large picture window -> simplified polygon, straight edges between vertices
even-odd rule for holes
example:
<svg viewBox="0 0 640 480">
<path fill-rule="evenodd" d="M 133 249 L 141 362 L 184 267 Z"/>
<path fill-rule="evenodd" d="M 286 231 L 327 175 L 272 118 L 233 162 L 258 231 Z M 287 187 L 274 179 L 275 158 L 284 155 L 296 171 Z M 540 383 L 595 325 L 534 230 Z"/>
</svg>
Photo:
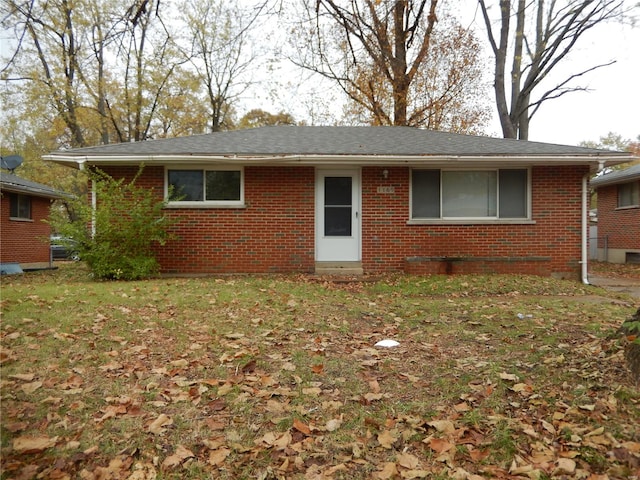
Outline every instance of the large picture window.
<svg viewBox="0 0 640 480">
<path fill-rule="evenodd" d="M 430 220 L 441 219 L 445 220 L 476 219 L 484 220 L 505 219 L 527 219 L 529 215 L 528 169 L 461 170 L 417 169 L 412 171 L 412 187 L 411 218 L 417 220 Z"/>
<path fill-rule="evenodd" d="M 174 203 L 188 203 L 199 202 L 222 205 L 226 204 L 233 205 L 241 204 L 243 200 L 243 178 L 242 171 L 238 169 L 228 170 L 175 169 L 168 169 L 167 174 L 167 182 L 169 202 Z"/>
<path fill-rule="evenodd" d="M 31 219 L 31 197 L 29 196 L 15 193 L 11 193 L 9 197 L 10 209 L 10 217 L 18 219 L 27 220 Z"/>
<path fill-rule="evenodd" d="M 640 206 L 640 182 L 633 182 L 631 183 L 620 184 L 618 187 L 618 206 L 619 208 Z"/>
</svg>

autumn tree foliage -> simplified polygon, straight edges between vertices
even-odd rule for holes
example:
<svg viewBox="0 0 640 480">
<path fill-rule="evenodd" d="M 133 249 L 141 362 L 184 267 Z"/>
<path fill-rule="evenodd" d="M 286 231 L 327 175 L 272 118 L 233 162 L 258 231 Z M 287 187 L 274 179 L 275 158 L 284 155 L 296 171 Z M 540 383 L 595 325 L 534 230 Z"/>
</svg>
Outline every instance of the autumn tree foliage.
<svg viewBox="0 0 640 480">
<path fill-rule="evenodd" d="M 568 93 L 587 90 L 576 81 L 590 72 L 609 65 L 614 62 L 597 63 L 586 69 L 572 72 L 554 84 L 542 83 L 568 56 L 585 35 L 603 22 L 618 18 L 625 12 L 624 0 L 571 0 L 560 2 L 552 0 L 502 0 L 492 2 L 478 1 L 493 56 L 494 70 L 493 74 L 496 104 L 504 138 L 528 139 L 531 118 L 545 102 L 558 98 Z M 509 72 L 508 62 L 512 66 Z"/>
<path fill-rule="evenodd" d="M 308 37 L 294 62 L 335 82 L 351 100 L 348 115 L 358 121 L 378 125 L 406 125 L 458 131 L 478 131 L 488 115 L 483 107 L 479 44 L 471 33 L 463 29 L 443 11 L 441 21 L 437 0 L 397 1 L 353 0 L 349 2 L 338 2 L 331 0 L 319 0 L 305 11 L 307 25 L 299 25 L 296 36 L 305 31 Z"/>
<path fill-rule="evenodd" d="M 249 33 L 256 26 L 257 20 L 266 6 L 266 1 L 255 6 L 246 8 L 236 1 L 203 0 L 197 2 L 187 1 L 180 4 L 181 19 L 185 26 L 186 40 L 183 49 L 184 55 L 195 70 L 197 77 L 204 88 L 204 97 L 208 105 L 207 118 L 208 130 L 212 132 L 233 128 L 234 106 L 238 99 L 252 83 L 252 75 L 258 68 L 260 47 L 251 41 Z"/>
<path fill-rule="evenodd" d="M 239 121 L 237 126 L 241 129 L 246 128 L 255 128 L 265 126 L 290 125 L 297 125 L 297 123 L 292 115 L 282 111 L 276 114 L 271 113 L 260 109 L 252 109 L 244 115 Z"/>
</svg>

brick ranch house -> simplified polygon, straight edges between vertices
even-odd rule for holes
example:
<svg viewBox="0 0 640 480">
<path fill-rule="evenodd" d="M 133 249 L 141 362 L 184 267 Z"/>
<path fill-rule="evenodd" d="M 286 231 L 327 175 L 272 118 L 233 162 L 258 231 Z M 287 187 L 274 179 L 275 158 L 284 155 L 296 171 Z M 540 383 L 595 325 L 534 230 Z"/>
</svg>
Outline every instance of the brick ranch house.
<svg viewBox="0 0 640 480">
<path fill-rule="evenodd" d="M 51 226 L 44 221 L 49 218 L 51 204 L 53 200 L 68 197 L 65 193 L 53 189 L 45 185 L 27 180 L 11 173 L 1 172 L 0 180 L 0 264 L 19 264 L 22 269 L 28 269 L 39 264 L 49 264 L 51 260 L 50 253 L 49 239 L 51 232 Z"/>
<path fill-rule="evenodd" d="M 75 167 L 98 167 L 115 178 L 131 178 L 144 163 L 144 173 L 138 181 L 167 199 L 166 213 L 176 218 L 175 239 L 157 251 L 162 271 L 168 274 L 198 274 L 290 272 L 327 273 L 337 272 L 366 273 L 401 271 L 412 273 L 439 273 L 510 272 L 578 278 L 586 261 L 587 177 L 600 167 L 630 161 L 631 154 L 586 148 L 444 133 L 408 127 L 349 127 L 277 126 L 123 144 L 116 144 L 54 152 L 44 158 Z"/>
<path fill-rule="evenodd" d="M 640 263 L 640 163 L 623 170 L 618 170 L 599 176 L 591 181 L 592 188 L 596 190 L 598 201 L 598 258 L 613 263 Z"/>
</svg>

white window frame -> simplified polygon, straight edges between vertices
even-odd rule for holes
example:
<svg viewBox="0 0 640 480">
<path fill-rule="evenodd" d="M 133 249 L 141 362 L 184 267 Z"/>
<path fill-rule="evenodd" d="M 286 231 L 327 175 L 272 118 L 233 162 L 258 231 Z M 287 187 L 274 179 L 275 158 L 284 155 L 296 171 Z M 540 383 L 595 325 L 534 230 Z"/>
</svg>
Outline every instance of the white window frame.
<svg viewBox="0 0 640 480">
<path fill-rule="evenodd" d="M 530 167 L 504 167 L 486 168 L 470 166 L 469 167 L 449 168 L 439 168 L 435 167 L 415 168 L 411 169 L 410 180 L 409 209 L 409 217 L 408 224 L 507 224 L 536 224 L 532 219 L 532 175 Z M 491 171 L 496 172 L 498 180 L 497 190 L 496 194 L 497 210 L 498 216 L 486 217 L 442 217 L 442 171 Z M 440 170 L 440 217 L 428 218 L 413 218 L 413 172 L 419 170 Z M 526 195 L 526 217 L 499 217 L 500 190 L 499 187 L 499 170 L 527 170 Z"/>
<path fill-rule="evenodd" d="M 164 178 L 164 198 L 167 199 L 167 208 L 245 208 L 244 195 L 244 186 L 245 180 L 244 167 L 222 166 L 182 165 L 169 165 L 165 167 Z M 207 171 L 233 171 L 240 172 L 240 196 L 239 200 L 223 200 L 169 201 L 169 171 L 173 170 L 188 170 L 199 171 L 203 173 L 203 181 Z"/>
</svg>

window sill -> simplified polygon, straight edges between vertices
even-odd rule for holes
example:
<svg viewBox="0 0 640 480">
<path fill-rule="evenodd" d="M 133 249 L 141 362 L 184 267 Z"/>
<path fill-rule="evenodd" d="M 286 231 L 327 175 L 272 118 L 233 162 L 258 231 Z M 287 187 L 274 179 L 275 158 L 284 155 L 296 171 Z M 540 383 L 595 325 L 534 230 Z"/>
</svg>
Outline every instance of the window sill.
<svg viewBox="0 0 640 480">
<path fill-rule="evenodd" d="M 14 217 L 10 217 L 9 219 L 10 221 L 25 222 L 34 222 L 34 220 L 29 218 Z"/>
<path fill-rule="evenodd" d="M 412 219 L 407 221 L 407 225 L 532 225 L 536 224 L 537 221 L 525 219 L 499 219 L 485 220 L 471 219 L 451 220 L 435 219 L 431 220 L 423 219 Z"/>
<path fill-rule="evenodd" d="M 627 206 L 620 206 L 616 208 L 615 207 L 615 211 L 624 210 L 636 209 L 640 208 L 640 205 L 629 205 Z"/>
<path fill-rule="evenodd" d="M 169 203 L 163 208 L 168 209 L 243 209 L 247 207 L 247 205 L 243 203 L 241 204 L 214 204 L 202 202 L 193 202 L 191 203 Z"/>
</svg>

